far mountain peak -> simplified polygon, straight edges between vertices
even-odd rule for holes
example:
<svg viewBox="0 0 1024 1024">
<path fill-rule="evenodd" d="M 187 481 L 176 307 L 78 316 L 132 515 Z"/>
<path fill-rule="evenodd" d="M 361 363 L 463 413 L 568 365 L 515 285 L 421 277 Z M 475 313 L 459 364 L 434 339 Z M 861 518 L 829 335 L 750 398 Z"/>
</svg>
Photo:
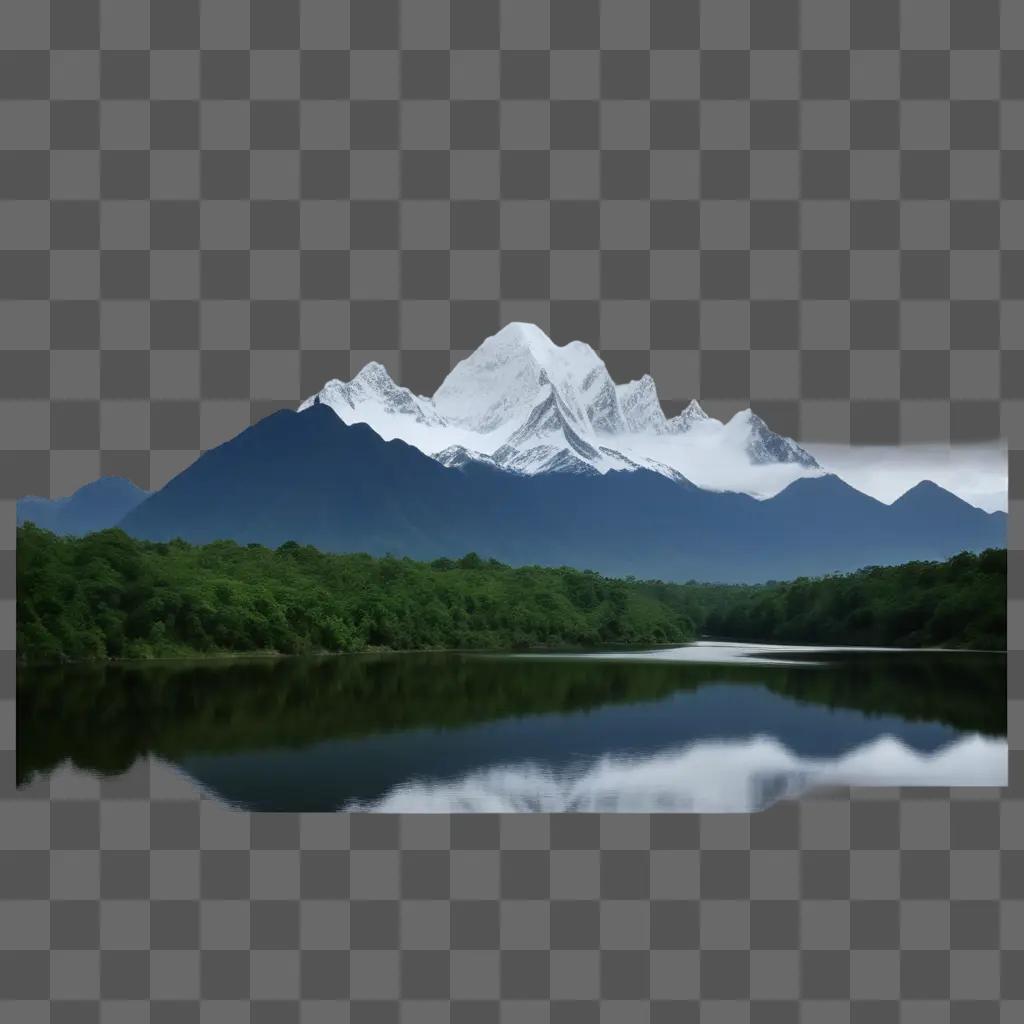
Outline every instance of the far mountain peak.
<svg viewBox="0 0 1024 1024">
<path fill-rule="evenodd" d="M 970 506 L 967 502 L 930 479 L 923 479 L 908 489 L 891 504 L 895 506 L 916 504 L 923 501 L 932 502 L 937 497 L 943 498 L 949 503 Z"/>
</svg>

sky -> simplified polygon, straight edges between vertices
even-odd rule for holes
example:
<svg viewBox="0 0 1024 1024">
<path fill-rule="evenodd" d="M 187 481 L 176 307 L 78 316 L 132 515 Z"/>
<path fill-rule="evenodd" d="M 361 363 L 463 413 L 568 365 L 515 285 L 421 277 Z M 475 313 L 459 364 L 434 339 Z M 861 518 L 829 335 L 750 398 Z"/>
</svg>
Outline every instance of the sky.
<svg viewBox="0 0 1024 1024">
<path fill-rule="evenodd" d="M 801 444 L 827 470 L 834 472 L 852 486 L 888 504 L 921 480 L 930 480 L 986 511 L 1007 510 L 1008 494 L 1008 458 L 1005 440 L 981 444 L 959 445 L 852 446 L 827 444 Z"/>
</svg>

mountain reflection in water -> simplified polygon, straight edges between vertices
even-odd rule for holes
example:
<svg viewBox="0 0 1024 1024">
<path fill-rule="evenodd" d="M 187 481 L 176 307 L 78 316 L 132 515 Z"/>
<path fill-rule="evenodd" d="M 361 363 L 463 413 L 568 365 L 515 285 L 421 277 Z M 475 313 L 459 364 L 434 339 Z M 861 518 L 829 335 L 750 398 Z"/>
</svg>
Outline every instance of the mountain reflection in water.
<svg viewBox="0 0 1024 1024">
<path fill-rule="evenodd" d="M 46 775 L 65 762 L 89 772 L 115 776 L 146 756 L 174 764 L 206 792 L 241 808 L 302 811 L 353 809 L 400 811 L 519 810 L 750 810 L 821 785 L 1004 785 L 1007 771 L 1005 656 L 963 652 L 901 652 L 697 645 L 674 651 L 608 651 L 539 656 L 421 653 L 302 659 L 259 659 L 18 670 L 18 784 Z"/>
</svg>

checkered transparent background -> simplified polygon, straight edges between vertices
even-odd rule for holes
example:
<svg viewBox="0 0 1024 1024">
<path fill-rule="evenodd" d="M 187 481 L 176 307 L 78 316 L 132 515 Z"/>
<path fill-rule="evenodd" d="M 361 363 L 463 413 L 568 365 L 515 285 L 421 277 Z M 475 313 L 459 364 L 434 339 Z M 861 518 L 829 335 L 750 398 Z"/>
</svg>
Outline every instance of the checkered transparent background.
<svg viewBox="0 0 1024 1024">
<path fill-rule="evenodd" d="M 97 0 L 3 0 L 0 10 L 0 649 L 0 858 L 0 1019 L 7 1022 L 596 1022 L 1006 1022 L 1024 1019 L 1024 820 L 1018 751 L 1012 750 L 1010 790 L 870 790 L 819 796 L 750 816 L 248 816 L 201 799 L 174 773 L 155 765 L 103 782 L 70 772 L 14 792 L 14 499 L 26 493 L 61 495 L 104 472 L 153 487 L 254 420 L 377 358 L 414 390 L 430 392 L 456 359 L 510 319 L 537 322 L 560 343 L 578 336 L 597 345 L 618 380 L 652 371 L 670 411 L 696 396 L 717 416 L 751 405 L 777 429 L 802 439 L 866 443 L 1008 437 L 1011 445 L 1011 647 L 1024 647 L 1024 296 L 1024 4 L 1014 0 Z M 1010 747 L 1021 744 L 1024 652 L 1010 661 Z"/>
</svg>

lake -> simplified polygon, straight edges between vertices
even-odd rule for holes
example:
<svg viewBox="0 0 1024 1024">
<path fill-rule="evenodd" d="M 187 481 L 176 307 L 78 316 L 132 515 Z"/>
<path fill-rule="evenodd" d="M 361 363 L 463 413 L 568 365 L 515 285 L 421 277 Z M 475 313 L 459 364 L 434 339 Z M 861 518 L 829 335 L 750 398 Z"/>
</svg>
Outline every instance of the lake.
<svg viewBox="0 0 1024 1024">
<path fill-rule="evenodd" d="M 986 653 L 795 647 L 702 642 L 679 648 L 529 654 L 409 653 L 307 658 L 258 658 L 19 670 L 17 693 L 17 772 L 20 786 L 66 765 L 100 775 L 118 775 L 145 757 L 172 765 L 209 796 L 247 810 L 303 811 L 362 810 L 406 812 L 611 811 L 749 812 L 823 786 L 1005 786 L 1007 779 L 1006 656 Z"/>
</svg>

